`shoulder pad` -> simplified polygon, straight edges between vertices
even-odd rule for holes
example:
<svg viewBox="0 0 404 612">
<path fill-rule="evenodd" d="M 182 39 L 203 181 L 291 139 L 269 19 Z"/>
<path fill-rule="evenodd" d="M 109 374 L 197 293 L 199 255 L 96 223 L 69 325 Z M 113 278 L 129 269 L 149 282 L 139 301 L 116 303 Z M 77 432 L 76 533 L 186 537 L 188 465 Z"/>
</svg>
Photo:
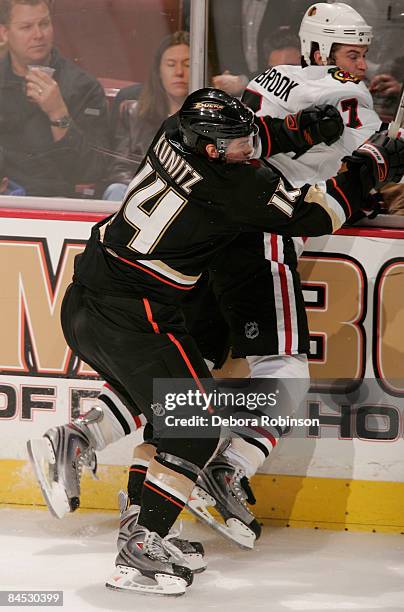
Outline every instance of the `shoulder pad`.
<svg viewBox="0 0 404 612">
<path fill-rule="evenodd" d="M 333 67 L 328 70 L 328 72 L 332 77 L 334 79 L 343 83 L 352 82 L 358 84 L 360 83 L 360 79 L 359 79 L 350 73 L 341 69 L 338 67 Z"/>
</svg>

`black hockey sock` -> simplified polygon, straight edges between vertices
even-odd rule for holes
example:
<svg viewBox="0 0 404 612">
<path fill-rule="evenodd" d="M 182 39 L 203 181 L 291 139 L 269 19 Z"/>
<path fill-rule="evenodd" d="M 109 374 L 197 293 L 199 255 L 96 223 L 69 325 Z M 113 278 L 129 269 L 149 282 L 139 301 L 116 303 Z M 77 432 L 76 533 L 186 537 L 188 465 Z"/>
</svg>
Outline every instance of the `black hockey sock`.
<svg viewBox="0 0 404 612">
<path fill-rule="evenodd" d="M 154 483 L 151 483 L 146 480 L 143 486 L 141 502 L 141 508 L 137 523 L 151 531 L 157 532 L 161 537 L 165 537 L 176 520 L 184 506 L 184 502 L 171 493 Z"/>
<path fill-rule="evenodd" d="M 147 470 L 146 466 L 135 463 L 129 469 L 127 491 L 130 504 L 140 505 L 141 503 L 142 490 Z"/>
<path fill-rule="evenodd" d="M 130 504 L 141 505 L 142 488 L 151 459 L 153 458 L 156 452 L 156 448 L 152 441 L 146 440 L 135 448 L 133 462 L 129 470 L 127 491 Z M 148 428 L 146 425 L 143 435 L 147 434 Z"/>
<path fill-rule="evenodd" d="M 151 459 L 143 485 L 140 512 L 138 519 L 138 524 L 152 531 L 156 532 L 162 537 L 166 536 L 183 508 L 191 493 L 198 474 L 199 468 L 186 460 L 172 455 L 164 457 L 158 456 Z"/>
</svg>

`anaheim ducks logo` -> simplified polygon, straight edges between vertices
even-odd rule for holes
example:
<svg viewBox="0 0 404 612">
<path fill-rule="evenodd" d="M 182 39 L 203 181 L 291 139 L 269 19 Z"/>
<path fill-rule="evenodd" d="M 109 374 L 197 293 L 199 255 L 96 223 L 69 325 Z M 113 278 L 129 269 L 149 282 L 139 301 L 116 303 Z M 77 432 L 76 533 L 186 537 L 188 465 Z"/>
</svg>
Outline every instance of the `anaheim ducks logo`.
<svg viewBox="0 0 404 612">
<path fill-rule="evenodd" d="M 222 110 L 225 106 L 218 103 L 210 102 L 197 102 L 192 106 L 193 109 L 197 109 L 218 110 Z"/>
<path fill-rule="evenodd" d="M 350 82 L 356 83 L 360 83 L 360 79 L 359 79 L 352 74 L 337 67 L 328 70 L 328 73 L 335 79 L 343 83 Z"/>
</svg>

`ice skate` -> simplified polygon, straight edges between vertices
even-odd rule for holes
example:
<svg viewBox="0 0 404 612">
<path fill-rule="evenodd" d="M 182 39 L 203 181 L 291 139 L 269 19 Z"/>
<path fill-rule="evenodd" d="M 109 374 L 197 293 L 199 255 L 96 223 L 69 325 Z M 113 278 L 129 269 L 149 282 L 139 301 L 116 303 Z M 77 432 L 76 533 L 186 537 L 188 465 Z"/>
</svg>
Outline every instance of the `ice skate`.
<svg viewBox="0 0 404 612">
<path fill-rule="evenodd" d="M 152 594 L 178 596 L 184 594 L 187 586 L 192 585 L 193 573 L 189 568 L 184 566 L 184 559 L 181 551 L 166 538 L 161 538 L 158 534 L 136 524 L 133 529 L 129 538 L 120 551 L 116 559 L 116 569 L 106 582 L 106 587 L 114 590 L 129 591 L 145 594 Z"/>
<path fill-rule="evenodd" d="M 184 566 L 189 568 L 194 573 L 201 573 L 206 569 L 207 564 L 204 558 L 204 552 L 203 545 L 199 542 L 193 542 L 177 537 L 178 533 L 169 533 L 165 539 L 178 548 L 183 555 L 184 559 Z M 137 523 L 140 510 L 140 506 L 136 505 L 132 505 L 128 506 L 128 497 L 126 492 L 119 491 L 120 525 L 117 543 L 118 552 L 120 551 L 127 542 Z"/>
<path fill-rule="evenodd" d="M 95 478 L 96 476 L 97 461 L 93 443 L 87 426 L 88 422 L 95 422 L 98 417 L 97 409 L 93 409 L 83 418 L 75 419 L 72 423 L 49 429 L 42 438 L 29 440 L 26 445 L 33 468 L 44 498 L 51 513 L 58 518 L 62 518 L 66 513 L 75 511 L 80 506 L 80 483 L 83 467 L 89 468 Z"/>
<path fill-rule="evenodd" d="M 218 456 L 207 465 L 199 476 L 195 486 L 187 503 L 189 510 L 201 520 L 218 531 L 221 535 L 238 544 L 241 548 L 252 549 L 261 532 L 261 527 L 247 506 L 247 502 L 256 503 L 247 479 L 242 469 L 231 465 L 223 456 Z M 209 507 L 214 507 L 220 514 L 224 522 L 218 520 L 208 511 Z"/>
</svg>

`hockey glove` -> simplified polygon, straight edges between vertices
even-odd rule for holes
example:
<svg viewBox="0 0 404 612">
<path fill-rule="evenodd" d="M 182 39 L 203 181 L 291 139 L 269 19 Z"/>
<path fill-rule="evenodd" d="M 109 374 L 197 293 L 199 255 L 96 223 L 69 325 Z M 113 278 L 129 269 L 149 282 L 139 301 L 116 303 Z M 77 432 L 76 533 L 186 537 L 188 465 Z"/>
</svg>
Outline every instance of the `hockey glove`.
<svg viewBox="0 0 404 612">
<path fill-rule="evenodd" d="M 342 118 L 337 109 L 330 105 L 325 105 L 311 106 L 295 114 L 287 115 L 284 120 L 284 132 L 293 144 L 293 151 L 299 154 L 301 150 L 323 142 L 329 146 L 338 140 L 344 131 L 344 126 Z"/>
<path fill-rule="evenodd" d="M 377 132 L 349 156 L 344 157 L 342 161 L 346 163 L 349 172 L 353 175 L 353 180 L 359 180 L 362 190 L 362 195 L 365 199 L 372 188 L 378 189 L 384 184 L 390 182 L 399 183 L 404 173 L 404 141 L 399 138 L 393 139 L 388 137 L 387 132 Z"/>
<path fill-rule="evenodd" d="M 330 146 L 342 135 L 344 128 L 343 120 L 337 109 L 330 105 L 319 105 L 309 107 L 295 114 L 287 115 L 284 119 L 274 118 L 270 116 L 261 116 L 256 118 L 262 147 L 262 157 L 266 158 L 275 154 L 293 152 L 298 156 L 302 155 L 314 145 L 323 142 Z"/>
</svg>

